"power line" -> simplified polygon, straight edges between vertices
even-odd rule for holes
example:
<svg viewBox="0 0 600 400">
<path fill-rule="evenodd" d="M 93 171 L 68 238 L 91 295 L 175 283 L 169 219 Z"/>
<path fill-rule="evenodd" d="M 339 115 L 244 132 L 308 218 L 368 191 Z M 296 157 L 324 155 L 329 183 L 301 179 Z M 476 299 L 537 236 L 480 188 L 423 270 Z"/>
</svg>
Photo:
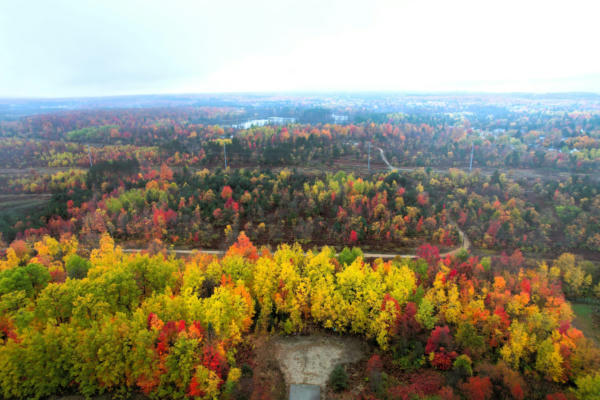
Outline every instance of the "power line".
<svg viewBox="0 0 600 400">
<path fill-rule="evenodd" d="M 89 144 L 87 145 L 88 151 L 88 155 L 90 166 L 91 169 L 92 167 L 92 160 L 90 146 Z"/>
<path fill-rule="evenodd" d="M 368 142 L 368 171 L 370 174 L 370 160 L 371 146 L 371 142 Z"/>
<path fill-rule="evenodd" d="M 474 148 L 474 144 L 472 141 L 472 146 L 470 160 L 469 172 L 473 171 L 472 170 L 473 156 Z"/>
</svg>

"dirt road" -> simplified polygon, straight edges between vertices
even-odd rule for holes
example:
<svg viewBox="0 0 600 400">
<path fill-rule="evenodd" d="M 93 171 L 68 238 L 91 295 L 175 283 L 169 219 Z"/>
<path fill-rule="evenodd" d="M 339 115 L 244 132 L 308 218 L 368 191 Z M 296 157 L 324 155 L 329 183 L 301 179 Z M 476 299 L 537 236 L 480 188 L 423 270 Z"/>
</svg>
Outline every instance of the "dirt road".
<svg viewBox="0 0 600 400">
<path fill-rule="evenodd" d="M 226 251 L 214 249 L 171 249 L 166 252 L 178 255 L 190 255 L 196 252 L 213 255 L 220 256 L 224 255 Z M 417 258 L 416 254 L 383 253 L 372 252 L 365 252 L 362 257 L 373 259 L 377 258 L 388 259 L 392 259 L 397 257 L 404 258 Z M 459 233 L 461 240 L 461 245 L 453 250 L 446 252 L 440 254 L 440 257 L 444 257 L 455 254 L 462 249 L 469 250 L 472 243 L 470 241 L 463 231 L 454 223 Z M 122 250 L 127 253 L 143 252 L 146 249 L 134 248 L 127 248 Z M 335 254 L 339 256 L 339 253 Z"/>
</svg>

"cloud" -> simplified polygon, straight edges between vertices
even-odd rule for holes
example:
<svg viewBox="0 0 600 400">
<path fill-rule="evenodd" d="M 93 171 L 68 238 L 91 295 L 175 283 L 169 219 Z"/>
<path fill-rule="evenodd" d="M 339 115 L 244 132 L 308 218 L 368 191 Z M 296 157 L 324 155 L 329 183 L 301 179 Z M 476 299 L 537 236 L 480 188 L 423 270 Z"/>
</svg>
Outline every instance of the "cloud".
<svg viewBox="0 0 600 400">
<path fill-rule="evenodd" d="M 418 1 L 254 1 L 141 1 L 93 0 L 40 2 L 4 2 L 0 7 L 0 96 L 59 96 L 212 91 L 385 90 L 469 90 L 600 91 L 600 54 L 594 50 L 597 31 L 594 19 L 600 9 L 596 2 L 579 0 L 569 2 L 508 0 L 501 2 L 424 0 Z"/>
</svg>

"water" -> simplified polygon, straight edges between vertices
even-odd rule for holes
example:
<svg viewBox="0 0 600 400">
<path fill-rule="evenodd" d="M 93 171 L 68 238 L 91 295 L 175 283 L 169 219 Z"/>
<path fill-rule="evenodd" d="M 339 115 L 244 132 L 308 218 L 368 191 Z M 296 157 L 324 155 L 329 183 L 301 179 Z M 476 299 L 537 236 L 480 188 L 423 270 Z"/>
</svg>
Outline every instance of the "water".
<svg viewBox="0 0 600 400">
<path fill-rule="evenodd" d="M 293 123 L 297 120 L 295 118 L 275 117 L 270 117 L 266 119 L 255 119 L 244 122 L 243 123 L 230 125 L 232 128 L 239 129 L 248 129 L 252 127 L 270 125 L 283 125 Z"/>
<path fill-rule="evenodd" d="M 339 123 L 346 122 L 350 119 L 349 118 L 347 115 L 343 115 L 331 114 L 331 116 L 335 123 Z"/>
</svg>

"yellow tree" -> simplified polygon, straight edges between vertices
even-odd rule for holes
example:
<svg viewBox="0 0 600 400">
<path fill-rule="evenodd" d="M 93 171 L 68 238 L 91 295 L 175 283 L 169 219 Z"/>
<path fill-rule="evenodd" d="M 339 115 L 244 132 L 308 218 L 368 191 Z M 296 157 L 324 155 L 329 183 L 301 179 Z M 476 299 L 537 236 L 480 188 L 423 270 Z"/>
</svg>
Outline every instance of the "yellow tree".
<svg viewBox="0 0 600 400">
<path fill-rule="evenodd" d="M 529 356 L 531 355 L 535 348 L 536 342 L 536 338 L 535 334 L 531 335 L 529 334 L 525 325 L 517 321 L 513 321 L 509 329 L 510 335 L 508 342 L 504 345 L 500 351 L 503 360 L 517 370 L 519 369 L 522 359 L 526 362 Z"/>
<path fill-rule="evenodd" d="M 552 337 L 548 337 L 539 345 L 535 365 L 535 369 L 543 375 L 549 380 L 556 382 L 563 382 L 566 380 L 565 373 L 563 366 L 563 358 L 560 351 L 560 346 Z"/>
</svg>

